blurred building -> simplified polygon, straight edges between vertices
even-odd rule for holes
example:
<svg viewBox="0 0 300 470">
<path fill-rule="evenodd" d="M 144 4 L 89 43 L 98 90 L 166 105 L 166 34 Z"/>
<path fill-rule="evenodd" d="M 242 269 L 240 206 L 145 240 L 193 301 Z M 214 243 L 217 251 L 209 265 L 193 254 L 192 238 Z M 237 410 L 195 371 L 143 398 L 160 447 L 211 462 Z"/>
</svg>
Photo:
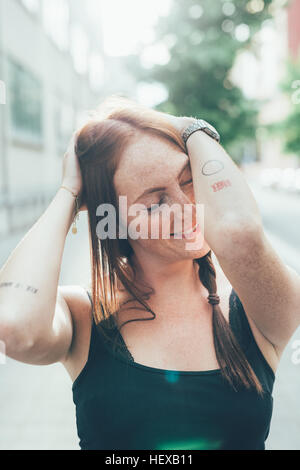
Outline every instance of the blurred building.
<svg viewBox="0 0 300 470">
<path fill-rule="evenodd" d="M 85 112 L 94 107 L 109 93 L 121 91 L 125 93 L 132 89 L 132 80 L 126 79 L 119 88 L 112 87 L 115 66 L 111 67 L 109 59 L 104 55 L 101 22 L 101 3 L 97 0 L 0 0 L 0 79 L 6 88 L 6 104 L 0 104 L 0 238 L 29 226 L 38 218 L 55 193 L 61 182 L 62 166 L 62 158 L 72 133 L 82 120 Z M 122 71 L 118 68 L 118 82 L 122 81 Z"/>
<path fill-rule="evenodd" d="M 260 120 L 263 125 L 282 121 L 288 115 L 293 104 L 291 98 L 284 95 L 280 89 L 280 82 L 285 77 L 287 59 L 299 57 L 300 49 L 300 0 L 291 0 L 286 7 L 279 6 L 274 15 L 274 25 L 272 30 L 270 26 L 270 39 L 272 39 L 272 49 L 270 43 L 268 53 L 273 59 L 273 69 L 267 70 L 268 64 L 268 60 L 262 60 L 262 73 L 270 77 L 272 85 L 269 89 L 273 94 L 266 93 L 265 97 L 269 101 L 262 107 Z M 280 138 L 268 138 L 263 134 L 259 136 L 260 150 L 260 156 L 263 167 L 296 168 L 300 166 L 300 162 L 299 155 L 284 155 L 282 151 L 282 143 Z"/>
<path fill-rule="evenodd" d="M 259 122 L 261 126 L 253 134 L 257 141 L 256 151 L 252 152 L 253 158 L 248 159 L 250 163 L 254 161 L 253 168 L 277 167 L 282 168 L 290 167 L 295 168 L 300 164 L 299 156 L 284 155 L 282 149 L 282 140 L 274 135 L 270 136 L 265 130 L 264 126 L 284 120 L 293 105 L 291 99 L 283 94 L 279 86 L 285 76 L 287 59 L 291 57 L 298 58 L 300 51 L 300 0 L 292 0 L 288 3 L 283 0 L 276 0 L 271 7 L 272 20 L 266 20 L 254 39 L 253 50 L 242 53 L 238 59 L 234 71 L 234 78 L 241 86 L 248 97 L 260 101 L 260 111 Z M 254 6 L 262 3 L 253 1 Z"/>
</svg>

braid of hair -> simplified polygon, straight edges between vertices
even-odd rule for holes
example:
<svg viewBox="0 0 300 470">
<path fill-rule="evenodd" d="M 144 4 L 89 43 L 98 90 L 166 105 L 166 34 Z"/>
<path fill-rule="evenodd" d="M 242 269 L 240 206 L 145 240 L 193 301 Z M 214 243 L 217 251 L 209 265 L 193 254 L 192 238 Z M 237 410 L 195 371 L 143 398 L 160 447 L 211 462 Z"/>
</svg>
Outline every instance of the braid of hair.
<svg viewBox="0 0 300 470">
<path fill-rule="evenodd" d="M 196 260 L 199 265 L 199 276 L 200 280 L 209 293 L 208 298 L 208 302 L 212 305 L 213 313 L 212 319 L 214 346 L 215 346 L 216 356 L 223 376 L 235 390 L 237 385 L 242 384 L 247 388 L 255 388 L 258 393 L 262 394 L 262 387 L 258 379 L 241 348 L 229 324 L 225 318 L 219 305 L 220 298 L 217 294 L 216 273 L 210 251 L 207 255 Z"/>
</svg>

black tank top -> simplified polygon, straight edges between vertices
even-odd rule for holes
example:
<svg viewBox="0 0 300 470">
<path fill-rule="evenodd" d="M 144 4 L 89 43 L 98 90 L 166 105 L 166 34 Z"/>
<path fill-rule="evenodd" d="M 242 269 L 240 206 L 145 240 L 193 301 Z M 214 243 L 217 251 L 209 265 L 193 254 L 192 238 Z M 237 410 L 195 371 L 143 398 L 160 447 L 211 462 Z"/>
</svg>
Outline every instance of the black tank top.
<svg viewBox="0 0 300 470">
<path fill-rule="evenodd" d="M 249 449 L 254 450 L 265 449 L 265 441 L 268 436 L 273 406 L 272 393 L 275 375 L 256 343 L 242 305 L 233 288 L 229 300 L 229 323 L 246 356 L 262 385 L 264 392 L 262 397 L 254 390 L 241 389 L 236 393 L 221 375 L 220 369 L 203 371 L 180 371 L 155 368 L 136 363 L 130 353 L 116 325 L 114 329 L 105 328 L 106 333 L 120 335 L 125 355 L 112 347 L 96 324 L 93 317 L 89 353 L 87 362 L 72 386 L 73 400 L 76 407 L 76 420 L 80 449 L 85 450 L 154 450 Z M 107 319 L 100 323 L 105 327 Z"/>
</svg>

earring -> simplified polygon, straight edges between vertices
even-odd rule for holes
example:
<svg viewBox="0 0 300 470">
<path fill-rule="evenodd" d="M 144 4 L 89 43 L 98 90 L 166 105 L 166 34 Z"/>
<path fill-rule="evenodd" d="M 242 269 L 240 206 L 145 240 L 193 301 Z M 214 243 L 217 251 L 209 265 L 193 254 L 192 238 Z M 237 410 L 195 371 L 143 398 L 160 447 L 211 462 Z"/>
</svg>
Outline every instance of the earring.
<svg viewBox="0 0 300 470">
<path fill-rule="evenodd" d="M 77 213 L 77 210 L 73 221 L 72 233 L 75 234 L 77 234 L 78 230 L 77 229 L 76 223 L 78 219 L 79 221 L 79 213 Z"/>
</svg>

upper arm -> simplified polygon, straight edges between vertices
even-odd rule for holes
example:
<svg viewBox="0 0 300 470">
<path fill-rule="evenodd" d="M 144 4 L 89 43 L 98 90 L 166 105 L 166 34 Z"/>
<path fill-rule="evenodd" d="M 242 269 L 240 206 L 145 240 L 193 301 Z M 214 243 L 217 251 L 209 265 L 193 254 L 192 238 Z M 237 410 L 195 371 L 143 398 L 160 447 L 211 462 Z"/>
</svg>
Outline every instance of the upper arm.
<svg viewBox="0 0 300 470">
<path fill-rule="evenodd" d="M 253 321 L 256 327 L 271 344 L 279 357 L 288 342 L 300 323 L 300 276 L 282 261 L 260 227 L 255 226 L 237 230 L 229 230 L 225 249 L 220 256 L 216 255 L 221 267 L 240 299 L 247 314 Z"/>
<path fill-rule="evenodd" d="M 66 358 L 72 345 L 74 330 L 74 325 L 76 322 L 76 316 L 82 309 L 86 309 L 89 302 L 84 289 L 79 286 L 58 286 L 55 310 L 52 323 L 50 330 L 44 331 L 40 330 L 36 338 L 32 339 L 32 344 L 24 349 L 14 353 L 12 357 L 21 362 L 37 365 L 46 365 L 62 361 Z"/>
</svg>

